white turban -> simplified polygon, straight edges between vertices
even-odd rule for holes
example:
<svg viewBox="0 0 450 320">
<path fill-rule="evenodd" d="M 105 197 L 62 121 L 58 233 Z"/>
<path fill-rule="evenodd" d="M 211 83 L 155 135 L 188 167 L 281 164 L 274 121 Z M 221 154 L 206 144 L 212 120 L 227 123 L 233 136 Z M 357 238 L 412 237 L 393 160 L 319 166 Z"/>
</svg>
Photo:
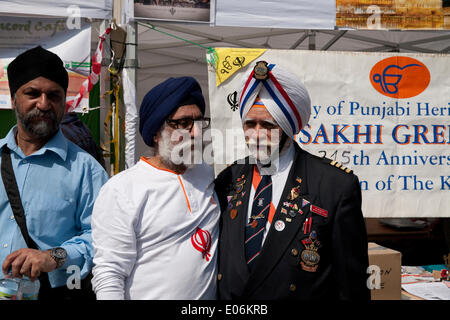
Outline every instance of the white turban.
<svg viewBox="0 0 450 320">
<path fill-rule="evenodd" d="M 309 95 L 307 90 L 298 77 L 278 66 L 259 61 L 256 66 L 262 63 L 267 66 L 267 79 L 263 80 L 259 80 L 254 77 L 256 67 L 250 71 L 249 75 L 244 77 L 243 89 L 239 101 L 240 114 L 243 124 L 248 113 L 258 96 L 262 101 L 268 111 L 286 134 L 291 137 L 299 133 L 302 128 L 308 123 L 311 112 L 311 104 Z"/>
</svg>

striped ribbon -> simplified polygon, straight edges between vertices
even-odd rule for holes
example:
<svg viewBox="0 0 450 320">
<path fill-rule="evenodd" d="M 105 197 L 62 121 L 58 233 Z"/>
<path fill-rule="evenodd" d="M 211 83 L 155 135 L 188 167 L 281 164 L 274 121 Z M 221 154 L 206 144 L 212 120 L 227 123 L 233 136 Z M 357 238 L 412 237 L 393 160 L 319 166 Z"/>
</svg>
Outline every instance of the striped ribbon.
<svg viewBox="0 0 450 320">
<path fill-rule="evenodd" d="M 254 71 L 251 72 L 246 82 L 240 98 L 239 106 L 241 119 L 249 111 L 253 104 L 251 103 L 247 103 L 251 96 L 258 92 L 260 87 L 263 86 L 270 95 L 290 124 L 293 133 L 298 132 L 302 126 L 302 121 L 299 113 L 297 109 L 287 93 L 278 81 L 272 72 L 274 64 L 270 64 L 268 67 L 268 72 L 269 78 L 266 80 L 258 80 L 253 77 Z"/>
<path fill-rule="evenodd" d="M 78 93 L 76 96 L 66 101 L 66 112 L 70 112 L 74 110 L 78 107 L 86 93 L 90 92 L 93 86 L 98 82 L 101 71 L 101 64 L 103 56 L 103 43 L 105 40 L 107 35 L 111 32 L 112 28 L 109 26 L 103 34 L 99 36 L 99 40 L 97 48 L 94 55 L 92 59 L 92 68 L 91 72 L 86 80 L 82 84 Z"/>
</svg>

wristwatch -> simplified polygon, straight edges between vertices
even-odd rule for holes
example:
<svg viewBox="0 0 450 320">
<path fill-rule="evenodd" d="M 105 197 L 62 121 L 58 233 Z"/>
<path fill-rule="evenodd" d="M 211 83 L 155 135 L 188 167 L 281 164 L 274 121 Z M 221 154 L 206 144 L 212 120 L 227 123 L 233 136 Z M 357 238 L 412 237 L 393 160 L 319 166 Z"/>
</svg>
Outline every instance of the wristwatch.
<svg viewBox="0 0 450 320">
<path fill-rule="evenodd" d="M 56 248 L 49 249 L 48 252 L 49 252 L 51 257 L 56 261 L 57 265 L 56 269 L 57 268 L 60 268 L 65 262 L 67 258 L 67 253 L 65 249 L 61 247 L 54 247 Z"/>
</svg>

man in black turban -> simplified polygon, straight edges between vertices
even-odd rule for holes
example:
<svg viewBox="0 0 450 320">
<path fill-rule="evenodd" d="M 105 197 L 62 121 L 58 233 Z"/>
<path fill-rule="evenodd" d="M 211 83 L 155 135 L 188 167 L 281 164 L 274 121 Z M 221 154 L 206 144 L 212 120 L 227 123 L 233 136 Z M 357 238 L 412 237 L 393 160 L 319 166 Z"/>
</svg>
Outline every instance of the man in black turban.
<svg viewBox="0 0 450 320">
<path fill-rule="evenodd" d="M 0 251 L 0 263 L 3 273 L 13 277 L 27 276 L 33 281 L 39 277 L 41 283 L 39 295 L 40 300 L 49 300 L 75 298 L 86 298 L 88 290 L 70 290 L 66 285 L 71 274 L 66 272 L 69 266 L 79 268 L 81 279 L 86 279 L 92 267 L 93 251 L 91 240 L 90 218 L 94 201 L 99 190 L 108 177 L 101 165 L 89 154 L 65 138 L 59 126 L 65 111 L 68 76 L 61 59 L 55 54 L 38 46 L 19 55 L 9 65 L 7 71 L 13 109 L 17 117 L 17 125 L 12 128 L 4 139 L 0 139 L 2 184 L 0 182 L 0 242 L 6 244 L 5 250 Z M 82 289 L 88 289 L 89 282 L 81 281 Z"/>
<path fill-rule="evenodd" d="M 15 111 L 18 124 L 18 142 L 23 144 L 26 155 L 30 154 L 42 147 L 57 131 L 65 110 L 65 100 L 68 84 L 68 74 L 64 67 L 62 60 L 55 54 L 38 46 L 23 53 L 16 57 L 9 65 L 7 71 L 10 90 L 12 101 L 12 107 Z"/>
</svg>

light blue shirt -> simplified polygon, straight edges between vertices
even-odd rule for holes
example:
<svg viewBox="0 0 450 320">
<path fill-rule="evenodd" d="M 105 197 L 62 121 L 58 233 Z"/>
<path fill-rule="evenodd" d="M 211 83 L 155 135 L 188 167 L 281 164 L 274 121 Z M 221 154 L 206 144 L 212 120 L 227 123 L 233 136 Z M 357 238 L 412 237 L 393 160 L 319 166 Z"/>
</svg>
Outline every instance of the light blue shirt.
<svg viewBox="0 0 450 320">
<path fill-rule="evenodd" d="M 15 142 L 16 126 L 9 131 L 5 138 L 0 140 L 0 150 L 6 144 L 11 150 L 11 159 L 26 218 L 28 232 L 41 251 L 60 246 L 67 250 L 67 260 L 61 268 L 49 273 L 49 279 L 52 287 L 66 286 L 67 278 L 73 274 L 67 274 L 66 269 L 73 264 L 79 266 L 82 280 L 88 274 L 93 265 L 93 257 L 94 253 L 91 236 L 91 214 L 95 200 L 101 187 L 108 180 L 108 175 L 98 162 L 89 154 L 65 138 L 61 130 L 44 146 L 33 154 L 26 156 Z M 21 248 L 27 247 L 20 230 L 16 222 L 8 200 L 3 181 L 0 180 L 0 267 L 9 254 Z"/>
</svg>

